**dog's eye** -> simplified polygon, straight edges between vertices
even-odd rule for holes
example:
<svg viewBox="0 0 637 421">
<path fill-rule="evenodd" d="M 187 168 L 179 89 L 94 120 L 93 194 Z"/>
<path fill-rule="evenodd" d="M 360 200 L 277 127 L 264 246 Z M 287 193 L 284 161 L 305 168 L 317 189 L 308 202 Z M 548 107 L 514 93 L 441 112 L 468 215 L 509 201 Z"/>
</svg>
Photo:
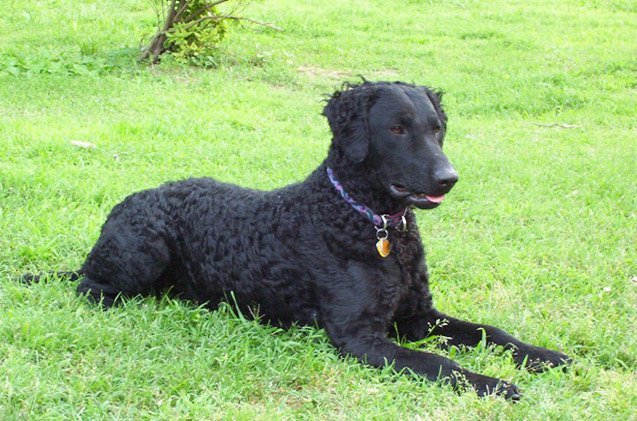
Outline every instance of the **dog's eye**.
<svg viewBox="0 0 637 421">
<path fill-rule="evenodd" d="M 441 129 L 438 127 L 434 129 L 434 133 L 436 136 L 440 133 Z"/>
<path fill-rule="evenodd" d="M 399 135 L 401 135 L 405 133 L 405 131 L 403 127 L 396 125 L 398 126 L 394 126 L 390 129 L 392 133 Z"/>
</svg>

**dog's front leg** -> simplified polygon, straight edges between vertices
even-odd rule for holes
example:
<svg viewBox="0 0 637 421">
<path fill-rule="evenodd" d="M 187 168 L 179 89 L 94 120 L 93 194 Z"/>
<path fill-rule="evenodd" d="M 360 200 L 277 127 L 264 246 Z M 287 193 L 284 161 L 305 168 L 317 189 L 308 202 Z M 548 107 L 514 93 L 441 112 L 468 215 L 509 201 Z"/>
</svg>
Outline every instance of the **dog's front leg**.
<svg viewBox="0 0 637 421">
<path fill-rule="evenodd" d="M 428 288 L 428 277 L 426 267 L 423 262 L 416 276 L 420 282 L 414 284 L 407 300 L 403 304 L 408 310 L 397 318 L 395 322 L 399 336 L 410 341 L 418 341 L 430 335 L 439 335 L 447 338 L 445 346 L 475 346 L 481 342 L 483 335 L 488 343 L 499 345 L 511 350 L 515 361 L 518 366 L 524 365 L 529 371 L 541 371 L 545 368 L 567 364 L 571 362 L 570 358 L 562 353 L 524 343 L 501 329 L 489 325 L 473 323 L 457 319 L 437 311 L 433 306 Z"/>
<path fill-rule="evenodd" d="M 520 394 L 516 386 L 502 380 L 481 375 L 464 369 L 451 360 L 435 354 L 404 348 L 390 340 L 386 335 L 387 324 L 383 319 L 382 313 L 373 311 L 377 309 L 384 310 L 376 303 L 368 301 L 366 289 L 354 291 L 346 295 L 340 289 L 338 299 L 330 302 L 323 311 L 322 323 L 332 341 L 338 348 L 342 355 L 350 355 L 367 364 L 377 367 L 392 365 L 398 371 L 405 369 L 431 380 L 444 379 L 457 389 L 465 384 L 474 388 L 480 397 L 494 393 L 510 399 L 518 399 Z"/>
<path fill-rule="evenodd" d="M 512 350 L 513 358 L 518 366 L 524 365 L 531 371 L 541 371 L 548 367 L 558 366 L 570 363 L 570 358 L 562 353 L 524 343 L 501 329 L 488 325 L 478 324 L 460 320 L 449 316 L 432 309 L 425 317 L 432 328 L 430 334 L 435 335 L 440 335 L 448 338 L 448 345 L 474 346 L 478 344 L 485 335 L 486 342 L 502 346 L 506 349 Z"/>
<path fill-rule="evenodd" d="M 474 388 L 479 396 L 484 396 L 495 393 L 509 399 L 519 400 L 520 393 L 515 385 L 499 379 L 485 376 L 464 369 L 450 359 L 435 354 L 408 349 L 399 346 L 380 333 L 357 329 L 356 333 L 349 335 L 343 333 L 335 334 L 334 328 L 327 324 L 326 328 L 330 337 L 342 354 L 354 356 L 362 362 L 375 367 L 382 367 L 391 364 L 397 372 L 406 369 L 433 381 L 441 379 L 447 381 L 455 388 L 459 388 L 466 384 Z"/>
</svg>

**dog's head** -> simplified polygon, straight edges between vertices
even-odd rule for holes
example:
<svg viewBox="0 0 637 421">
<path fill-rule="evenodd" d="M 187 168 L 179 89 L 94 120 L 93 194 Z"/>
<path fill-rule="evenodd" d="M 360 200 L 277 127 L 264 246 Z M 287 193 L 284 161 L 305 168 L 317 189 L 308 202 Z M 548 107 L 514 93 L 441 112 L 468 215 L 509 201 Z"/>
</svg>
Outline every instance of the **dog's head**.
<svg viewBox="0 0 637 421">
<path fill-rule="evenodd" d="M 396 82 L 364 82 L 358 85 L 345 85 L 344 89 L 333 94 L 324 109 L 324 114 L 327 118 L 333 133 L 333 147 L 339 149 L 352 165 L 361 166 L 375 185 L 396 199 L 420 208 L 432 208 L 437 206 L 458 180 L 456 172 L 442 151 L 442 146 L 446 128 L 446 116 L 440 105 L 441 94 L 425 87 Z"/>
</svg>

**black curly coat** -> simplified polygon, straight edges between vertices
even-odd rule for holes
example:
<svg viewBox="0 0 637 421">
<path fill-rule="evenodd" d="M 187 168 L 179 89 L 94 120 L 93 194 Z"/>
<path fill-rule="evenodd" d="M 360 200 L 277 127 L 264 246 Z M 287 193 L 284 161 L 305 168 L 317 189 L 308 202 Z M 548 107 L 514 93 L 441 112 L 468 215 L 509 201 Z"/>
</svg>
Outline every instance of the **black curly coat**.
<svg viewBox="0 0 637 421">
<path fill-rule="evenodd" d="M 352 355 L 375 367 L 393 363 L 397 371 L 404 368 L 430 379 L 444 378 L 454 385 L 467 382 L 481 395 L 497 393 L 516 400 L 519 396 L 518 388 L 510 383 L 473 373 L 438 355 L 403 348 L 387 337 L 397 332 L 408 340 L 419 340 L 430 334 L 448 336 L 448 345 L 475 345 L 481 340 L 483 328 L 489 341 L 512 349 L 516 361 L 533 369 L 568 362 L 568 358 L 560 353 L 525 344 L 497 328 L 460 321 L 436 311 L 432 305 L 422 244 L 411 207 L 434 208 L 458 179 L 442 150 L 447 118 L 441 108 L 438 92 L 411 84 L 366 81 L 358 85 L 346 85 L 329 99 L 324 111 L 334 135 L 327 159 L 303 182 L 269 192 L 250 190 L 208 179 L 191 179 L 132 194 L 114 208 L 103 227 L 101 235 L 78 274 L 83 278 L 77 290 L 108 308 L 121 296 L 167 292 L 214 308 L 232 293 L 232 299 L 246 315 L 256 311 L 264 321 L 286 327 L 293 323 L 314 324 L 324 327 L 332 342 L 344 354 Z M 384 259 L 376 252 L 376 227 L 341 197 L 325 174 L 328 165 L 350 195 L 379 214 L 406 211 L 407 230 L 389 229 L 392 253 Z M 438 320 L 447 321 L 433 328 Z"/>
</svg>

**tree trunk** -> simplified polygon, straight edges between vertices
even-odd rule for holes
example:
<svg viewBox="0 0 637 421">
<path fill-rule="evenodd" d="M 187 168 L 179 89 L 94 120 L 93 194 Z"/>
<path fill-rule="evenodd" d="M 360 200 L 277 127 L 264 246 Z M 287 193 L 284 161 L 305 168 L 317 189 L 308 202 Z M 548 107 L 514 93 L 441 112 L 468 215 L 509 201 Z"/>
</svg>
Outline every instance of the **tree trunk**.
<svg viewBox="0 0 637 421">
<path fill-rule="evenodd" d="M 151 64 L 157 64 L 159 61 L 159 56 L 167 49 L 163 46 L 167 38 L 167 33 L 172 27 L 177 16 L 177 3 L 180 3 L 180 10 L 184 10 L 186 5 L 189 0 L 172 0 L 162 29 L 154 35 L 149 45 L 143 49 L 141 56 L 141 60 L 151 59 Z"/>
</svg>

